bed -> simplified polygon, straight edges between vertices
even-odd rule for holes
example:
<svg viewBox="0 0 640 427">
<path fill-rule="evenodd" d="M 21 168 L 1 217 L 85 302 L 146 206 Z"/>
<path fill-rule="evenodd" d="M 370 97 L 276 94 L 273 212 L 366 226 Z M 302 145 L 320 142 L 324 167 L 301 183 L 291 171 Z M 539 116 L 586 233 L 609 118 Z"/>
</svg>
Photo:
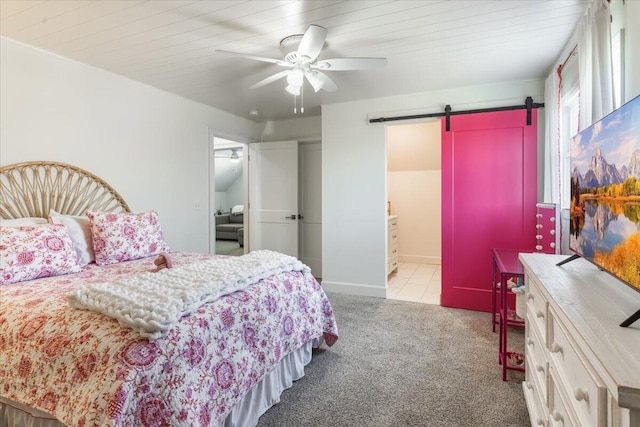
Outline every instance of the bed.
<svg viewBox="0 0 640 427">
<path fill-rule="evenodd" d="M 106 287 L 144 277 L 173 277 L 180 272 L 187 273 L 204 265 L 226 265 L 227 259 L 206 254 L 170 252 L 163 244 L 158 219 L 149 213 L 132 213 L 120 195 L 103 180 L 80 168 L 56 162 L 32 162 L 0 167 L 0 254 L 5 254 L 0 289 L 0 426 L 244 426 L 255 425 L 261 414 L 278 401 L 282 391 L 304 375 L 304 366 L 310 362 L 313 349 L 325 344 L 331 347 L 339 335 L 329 299 L 307 269 L 295 269 L 265 274 L 257 281 L 231 293 L 223 294 L 183 316 L 158 336 L 147 335 L 108 315 L 93 310 L 72 308 L 70 295 L 92 285 Z M 104 250 L 98 251 L 100 218 L 146 219 L 157 231 L 143 236 L 145 250 L 105 259 Z M 20 280 L 17 262 L 33 262 L 33 257 L 10 252 L 16 236 L 41 238 L 40 233 L 53 233 L 54 248 L 68 250 L 62 261 L 36 252 L 35 258 L 44 257 L 45 266 L 26 274 L 27 280 Z M 92 215 L 89 227 L 93 243 L 82 249 L 81 224 L 87 241 L 87 215 Z M 171 268 L 156 272 L 159 253 L 170 257 Z M 96 261 L 81 259 L 93 247 Z M 55 224 L 30 224 L 42 217 Z"/>
</svg>

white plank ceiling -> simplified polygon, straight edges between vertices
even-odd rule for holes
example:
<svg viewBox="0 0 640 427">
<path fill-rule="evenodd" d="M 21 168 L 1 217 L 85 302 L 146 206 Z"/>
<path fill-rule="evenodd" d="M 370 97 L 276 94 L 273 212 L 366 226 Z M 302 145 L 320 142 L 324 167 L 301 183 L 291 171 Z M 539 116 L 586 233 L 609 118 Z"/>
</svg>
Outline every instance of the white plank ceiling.
<svg viewBox="0 0 640 427">
<path fill-rule="evenodd" d="M 586 0 L 527 0 L 369 1 L 365 0 L 331 1 L 115 0 L 85 0 L 23 1 L 0 0 L 0 35 L 77 61 L 82 62 L 256 121 L 277 120 L 302 116 L 293 114 L 293 97 L 284 91 L 285 79 L 257 89 L 248 89 L 251 85 L 283 69 L 277 65 L 213 53 L 218 49 L 280 59 L 279 41 L 289 35 L 303 33 L 311 23 L 328 28 L 328 39 L 319 58 L 352 57 L 386 57 L 388 61 L 386 68 L 363 71 L 335 71 L 326 73 L 338 84 L 338 91 L 314 93 L 307 83 L 304 93 L 305 116 L 318 115 L 322 104 L 494 82 L 545 77 L 573 32 L 577 22 L 589 6 Z M 250 110 L 258 110 L 258 116 L 249 115 Z"/>
</svg>

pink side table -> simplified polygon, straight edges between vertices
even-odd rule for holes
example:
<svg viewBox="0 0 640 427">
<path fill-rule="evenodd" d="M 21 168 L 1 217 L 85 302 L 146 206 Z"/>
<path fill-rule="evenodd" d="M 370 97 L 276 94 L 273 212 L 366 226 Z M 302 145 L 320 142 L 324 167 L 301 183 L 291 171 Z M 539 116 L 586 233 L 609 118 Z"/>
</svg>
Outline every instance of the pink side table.
<svg viewBox="0 0 640 427">
<path fill-rule="evenodd" d="M 499 328 L 499 362 L 502 366 L 502 371 L 503 381 L 506 381 L 507 371 L 510 370 L 524 372 L 524 353 L 509 351 L 507 343 L 508 339 L 508 326 L 524 327 L 524 320 L 517 317 L 515 313 L 515 309 L 511 310 L 508 305 L 508 294 L 513 294 L 508 287 L 508 280 L 511 279 L 516 282 L 519 278 L 524 280 L 524 270 L 518 258 L 519 253 L 528 251 L 505 249 L 492 249 L 493 257 L 493 269 L 494 297 L 493 299 L 494 305 L 496 300 L 495 295 L 497 286 L 499 286 L 499 307 L 497 307 L 497 312 Z M 495 321 L 496 309 L 494 308 L 492 315 Z"/>
</svg>

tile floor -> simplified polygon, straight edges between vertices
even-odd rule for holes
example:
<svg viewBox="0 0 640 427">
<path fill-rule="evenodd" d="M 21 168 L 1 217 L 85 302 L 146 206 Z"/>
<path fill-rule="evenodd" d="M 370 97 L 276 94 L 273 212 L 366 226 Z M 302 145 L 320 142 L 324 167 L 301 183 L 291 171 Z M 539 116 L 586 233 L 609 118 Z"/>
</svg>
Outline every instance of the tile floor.
<svg viewBox="0 0 640 427">
<path fill-rule="evenodd" d="M 432 304 L 440 305 L 441 283 L 441 266 L 434 264 L 406 263 L 400 262 L 397 272 L 393 273 L 388 276 L 388 287 L 387 298 L 392 299 Z"/>
</svg>

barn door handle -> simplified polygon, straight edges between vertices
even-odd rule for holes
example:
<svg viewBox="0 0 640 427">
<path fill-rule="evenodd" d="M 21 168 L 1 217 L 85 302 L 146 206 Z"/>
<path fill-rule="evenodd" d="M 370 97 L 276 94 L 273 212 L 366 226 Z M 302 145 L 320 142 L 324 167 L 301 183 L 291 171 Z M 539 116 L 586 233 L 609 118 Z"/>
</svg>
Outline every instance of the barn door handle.
<svg viewBox="0 0 640 427">
<path fill-rule="evenodd" d="M 297 217 L 297 219 L 304 219 L 304 216 L 300 214 L 298 214 Z"/>
</svg>

